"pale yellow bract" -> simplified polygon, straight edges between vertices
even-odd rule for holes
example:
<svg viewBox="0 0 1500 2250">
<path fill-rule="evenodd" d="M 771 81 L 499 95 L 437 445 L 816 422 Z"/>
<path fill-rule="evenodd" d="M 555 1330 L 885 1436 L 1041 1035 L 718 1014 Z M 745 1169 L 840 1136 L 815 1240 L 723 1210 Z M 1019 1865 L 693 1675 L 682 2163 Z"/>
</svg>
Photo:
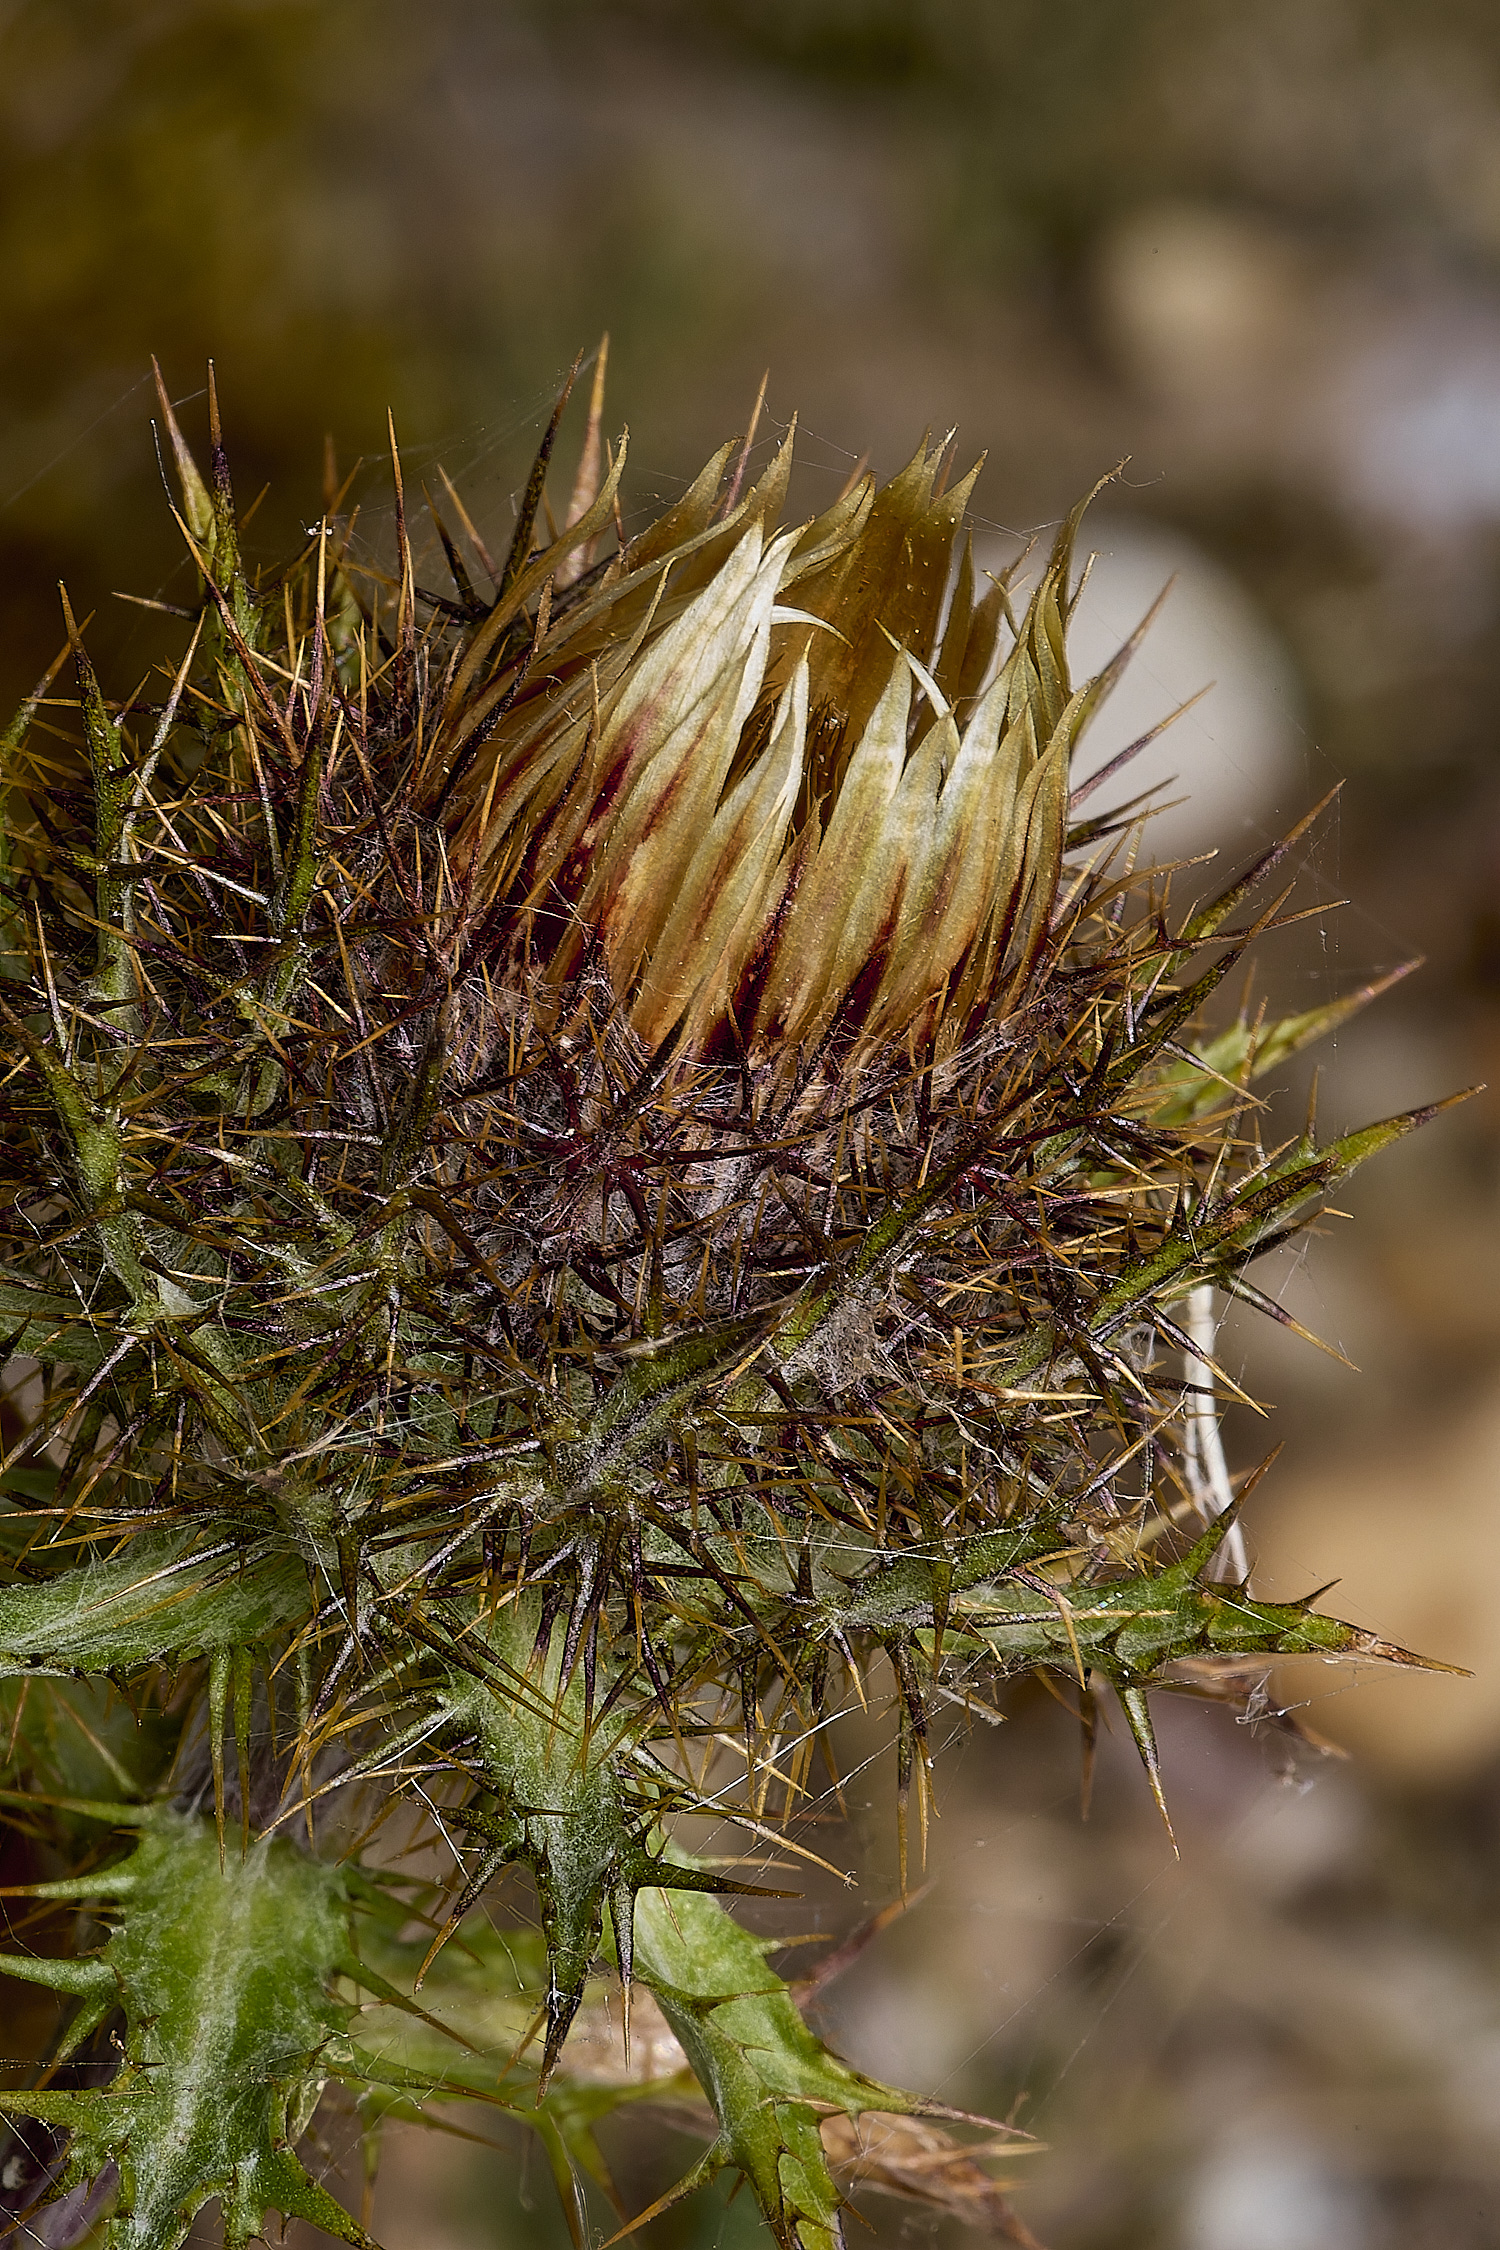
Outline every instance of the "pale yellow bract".
<svg viewBox="0 0 1500 2250">
<path fill-rule="evenodd" d="M 1071 751 L 1113 674 L 1072 690 L 1064 647 L 1069 573 L 1079 512 L 1069 517 L 1019 624 L 1001 581 L 978 587 L 968 541 L 952 567 L 975 474 L 942 489 L 950 445 L 926 446 L 883 490 L 864 474 L 816 521 L 780 530 L 794 440 L 789 432 L 757 486 L 717 518 L 727 447 L 665 518 L 553 603 L 523 647 L 488 629 L 467 657 L 424 757 L 423 780 L 449 825 L 453 857 L 522 928 L 533 958 L 562 982 L 596 936 L 613 985 L 648 1048 L 673 1031 L 689 1046 L 736 1047 L 756 1065 L 838 1029 L 862 1040 L 948 1043 L 1004 1009 L 1043 945 L 1062 860 Z M 556 581 L 612 502 L 619 460 L 606 487 L 525 578 Z"/>
</svg>

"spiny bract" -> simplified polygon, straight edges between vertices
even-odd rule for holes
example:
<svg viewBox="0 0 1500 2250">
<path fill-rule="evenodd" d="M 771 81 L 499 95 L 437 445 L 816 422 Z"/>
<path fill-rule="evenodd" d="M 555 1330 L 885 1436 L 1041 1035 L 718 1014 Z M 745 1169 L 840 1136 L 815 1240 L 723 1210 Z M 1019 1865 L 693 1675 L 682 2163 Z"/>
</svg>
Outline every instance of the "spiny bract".
<svg viewBox="0 0 1500 2250">
<path fill-rule="evenodd" d="M 1181 1319 L 1208 1286 L 1260 1300 L 1244 1268 L 1314 1215 L 1334 1182 L 1419 1120 L 1263 1149 L 1250 1082 L 1360 1003 L 1203 1032 L 1210 995 L 1282 903 L 1250 904 L 1283 850 L 1183 917 L 1129 865 L 1134 816 L 1082 820 L 1074 754 L 1119 665 L 1075 688 L 1065 652 L 1079 514 L 1067 519 L 1019 617 L 1007 582 L 977 577 L 946 446 L 926 447 L 884 488 L 860 474 L 816 521 L 782 528 L 792 436 L 747 490 L 748 443 L 722 449 L 667 514 L 627 540 L 618 509 L 625 440 L 602 471 L 598 380 L 563 531 L 537 547 L 554 416 L 504 558 L 494 562 L 456 495 L 429 511 L 452 591 L 419 585 L 398 454 L 394 573 L 359 566 L 340 500 L 280 576 L 247 576 L 215 403 L 206 481 L 161 396 L 200 593 L 180 665 L 156 702 L 109 703 L 77 633 L 6 737 L 2 1314 L 12 1371 L 0 1644 L 16 1817 L 55 1875 L 28 1895 L 94 1909 L 4 1965 L 76 2002 L 43 2084 L 2 2104 L 30 2127 L 32 2193 L 59 2182 L 92 2212 L 115 2180 L 111 2245 L 170 2250 L 209 2197 L 238 2243 L 274 2208 L 367 2240 L 294 2154 L 324 2081 L 350 2086 L 368 2123 L 437 2096 L 513 2107 L 541 2133 L 579 2231 L 575 2166 L 603 2177 L 592 2121 L 612 2104 L 699 2084 L 713 2121 L 694 2180 L 738 2166 L 784 2250 L 824 2250 L 840 2233 L 835 2157 L 863 2147 L 861 2116 L 922 2108 L 828 2055 L 753 1941 L 707 1893 L 744 1888 L 673 1842 L 673 1819 L 698 1807 L 778 1838 L 828 1716 L 853 1693 L 894 1698 L 901 1810 L 924 1798 L 930 1698 L 1037 1668 L 1118 1697 L 1160 1796 L 1147 1691 L 1284 1651 L 1402 1655 L 1311 1608 L 1258 1601 L 1224 1564 L 1228 1493 L 1201 1474 L 1205 1368 Z M 463 1858 L 455 1895 L 405 1875 L 373 1824 L 402 1801 L 441 1818 Z M 608 1958 L 648 1988 L 661 2070 L 600 2045 L 596 1978 Z M 534 1877 L 542 1941 L 497 1946 L 476 1902 L 516 1862 Z M 77 727 L 47 690 L 71 653 Z"/>
</svg>

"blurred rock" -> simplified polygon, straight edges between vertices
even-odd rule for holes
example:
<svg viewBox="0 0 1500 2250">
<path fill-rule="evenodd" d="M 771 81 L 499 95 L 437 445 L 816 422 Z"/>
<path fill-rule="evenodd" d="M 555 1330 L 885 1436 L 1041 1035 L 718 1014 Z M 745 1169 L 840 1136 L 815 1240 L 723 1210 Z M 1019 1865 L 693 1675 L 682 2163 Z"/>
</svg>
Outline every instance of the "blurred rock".
<svg viewBox="0 0 1500 2250">
<path fill-rule="evenodd" d="M 1143 389 L 1192 414 L 1211 413 L 1217 424 L 1260 411 L 1267 384 L 1283 387 L 1295 362 L 1317 283 L 1318 261 L 1295 237 L 1251 213 L 1187 202 L 1171 202 L 1135 210 L 1104 232 L 1096 253 L 1096 282 L 1107 333 L 1130 375 Z"/>
<path fill-rule="evenodd" d="M 1181 2239 L 1183 2250 L 1375 2250 L 1383 2232 L 1362 2184 L 1339 2177 L 1316 2142 L 1311 2142 L 1287 2120 L 1277 2130 L 1234 2130 L 1208 2154 L 1191 2183 Z"/>
<path fill-rule="evenodd" d="M 1305 718 L 1297 674 L 1278 638 L 1245 590 L 1191 538 L 1174 530 L 1109 512 L 1107 501 L 1085 522 L 1084 547 L 1095 558 L 1074 616 L 1071 644 L 1079 676 L 1107 664 L 1165 590 L 1162 609 L 1091 729 L 1082 768 L 1091 772 L 1160 723 L 1179 705 L 1208 691 L 1087 804 L 1090 817 L 1150 789 L 1165 809 L 1151 819 L 1143 848 L 1157 860 L 1216 850 L 1225 868 L 1295 821 L 1310 800 L 1298 751 Z"/>
<path fill-rule="evenodd" d="M 1185 201 L 1136 208 L 1103 231 L 1095 252 L 1095 291 L 1103 332 L 1123 373 L 1166 418 L 1173 469 L 1213 487 L 1249 475 L 1315 494 L 1346 512 L 1373 543 L 1399 529 L 1417 538 L 1429 559 L 1450 550 L 1466 559 L 1472 535 L 1500 519 L 1500 287 L 1488 276 L 1405 250 L 1339 252 L 1253 211 Z M 1478 621 L 1452 616 L 1451 603 L 1471 574 L 1450 567 L 1432 612 L 1446 615 L 1449 637 Z"/>
<path fill-rule="evenodd" d="M 1298 1462 L 1267 1480 L 1254 1512 L 1255 1586 L 1273 1597 L 1289 1597 L 1327 1580 L 1337 1580 L 1324 1605 L 1426 1656 L 1473 1669 L 1473 1680 L 1371 1670 L 1356 1675 L 1300 1665 L 1282 1689 L 1305 1699 L 1312 1725 L 1383 1769 L 1431 1782 L 1470 1773 L 1500 1747 L 1500 1636 L 1496 1629 L 1493 1565 L 1500 1548 L 1500 1388 L 1493 1388 L 1452 1418 L 1414 1420 L 1407 1435 L 1367 1446 L 1351 1431 L 1346 1447 L 1314 1468 Z"/>
</svg>

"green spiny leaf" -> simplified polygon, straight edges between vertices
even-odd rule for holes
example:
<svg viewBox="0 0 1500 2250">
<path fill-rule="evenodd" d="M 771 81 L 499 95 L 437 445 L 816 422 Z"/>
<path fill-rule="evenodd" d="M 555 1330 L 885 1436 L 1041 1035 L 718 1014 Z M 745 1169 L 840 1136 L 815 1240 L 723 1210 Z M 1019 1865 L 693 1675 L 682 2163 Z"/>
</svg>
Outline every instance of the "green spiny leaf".
<svg viewBox="0 0 1500 2250">
<path fill-rule="evenodd" d="M 833 2108 L 855 2118 L 865 2111 L 911 2112 L 914 2098 L 865 2078 L 835 2058 L 807 2028 L 784 1982 L 766 1964 L 767 1943 L 753 1938 L 708 1896 L 642 1891 L 637 1908 L 637 1958 L 643 1980 L 650 1986 L 711 2102 L 720 2127 L 715 2143 L 676 2193 L 686 2192 L 726 2165 L 738 2167 L 750 2184 L 775 2239 L 786 2250 L 830 2250 L 841 2241 L 839 2196 L 817 2127 L 820 2115 Z"/>
<path fill-rule="evenodd" d="M 124 1553 L 71 1569 L 35 1583 L 19 1581 L 0 1589 L 0 1676 L 31 1670 L 86 1673 L 125 1672 L 155 1661 L 250 1645 L 303 1614 L 307 1603 L 306 1567 L 285 1549 L 221 1544 L 203 1551 L 189 1538 L 142 1534 Z"/>
<path fill-rule="evenodd" d="M 70 2127 L 69 2177 L 88 2179 L 113 2160 L 121 2168 L 121 2203 L 104 2230 L 109 2250 L 177 2250 L 202 2204 L 217 2195 L 224 2205 L 226 2240 L 236 2245 L 261 2232 L 266 2208 L 310 2219 L 355 2246 L 368 2241 L 353 2220 L 308 2179 L 292 2152 L 327 2068 L 325 2052 L 341 2035 L 346 2013 L 329 1995 L 336 1964 L 348 1952 L 348 1899 L 340 1872 L 277 1840 L 220 1861 L 213 1823 L 160 1809 L 151 1817 L 126 1865 L 128 1892 L 102 1878 L 99 1892 L 117 1898 L 115 1928 L 98 1959 L 72 1964 L 32 1964 L 30 1974 L 119 2004 L 125 2018 L 124 2061 L 108 2088 L 79 2094 L 20 2093 L 0 2096 L 0 2111 Z"/>
</svg>

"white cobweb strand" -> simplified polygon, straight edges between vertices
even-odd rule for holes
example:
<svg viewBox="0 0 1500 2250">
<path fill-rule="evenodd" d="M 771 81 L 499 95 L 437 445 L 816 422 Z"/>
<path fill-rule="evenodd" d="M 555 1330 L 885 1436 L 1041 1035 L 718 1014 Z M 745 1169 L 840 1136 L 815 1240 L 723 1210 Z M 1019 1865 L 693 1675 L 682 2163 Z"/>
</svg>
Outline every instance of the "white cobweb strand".
<svg viewBox="0 0 1500 2250">
<path fill-rule="evenodd" d="M 1223 1515 L 1233 1504 L 1234 1492 L 1222 1444 L 1213 1361 L 1219 1331 L 1212 1284 L 1199 1284 L 1189 1293 L 1182 1325 L 1195 1350 L 1184 1356 L 1184 1468 L 1194 1503 L 1207 1523 Z M 1248 1578 L 1249 1565 L 1242 1527 L 1233 1523 L 1212 1562 L 1212 1576 L 1241 1584 Z"/>
</svg>

